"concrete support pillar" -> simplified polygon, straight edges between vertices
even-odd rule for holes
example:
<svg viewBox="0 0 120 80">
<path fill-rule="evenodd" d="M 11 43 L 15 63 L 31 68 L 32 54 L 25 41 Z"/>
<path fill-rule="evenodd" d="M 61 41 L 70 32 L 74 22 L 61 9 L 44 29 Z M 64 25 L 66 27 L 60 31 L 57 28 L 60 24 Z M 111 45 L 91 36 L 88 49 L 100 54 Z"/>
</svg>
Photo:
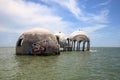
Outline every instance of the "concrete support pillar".
<svg viewBox="0 0 120 80">
<path fill-rule="evenodd" d="M 68 37 L 67 39 L 68 43 L 68 47 L 70 47 L 70 42 Z"/>
<path fill-rule="evenodd" d="M 67 38 L 67 47 L 66 48 L 68 52 L 69 50 L 69 44 L 70 46 L 69 38 Z"/>
<path fill-rule="evenodd" d="M 66 46 L 67 42 L 67 40 L 65 40 L 64 47 L 64 51 L 68 51 L 66 49 L 67 44 Z"/>
<path fill-rule="evenodd" d="M 79 50 L 81 50 L 80 44 L 81 46 L 81 41 L 79 41 Z"/>
<path fill-rule="evenodd" d="M 72 52 L 73 50 L 73 46 L 74 42 L 72 40 Z"/>
<path fill-rule="evenodd" d="M 81 50 L 80 49 L 80 45 L 78 40 L 77 42 L 77 51 Z"/>
<path fill-rule="evenodd" d="M 75 43 L 76 41 L 74 39 L 74 44 L 73 49 L 75 52 Z"/>
<path fill-rule="evenodd" d="M 72 51 L 72 48 L 70 44 L 70 40 L 71 39 L 67 38 L 68 44 L 66 48 L 67 48 L 67 51 Z"/>
<path fill-rule="evenodd" d="M 91 50 L 90 49 L 90 42 L 88 40 L 87 45 L 87 51 Z"/>
<path fill-rule="evenodd" d="M 83 43 L 82 51 L 86 50 L 85 49 L 85 40 Z"/>
</svg>

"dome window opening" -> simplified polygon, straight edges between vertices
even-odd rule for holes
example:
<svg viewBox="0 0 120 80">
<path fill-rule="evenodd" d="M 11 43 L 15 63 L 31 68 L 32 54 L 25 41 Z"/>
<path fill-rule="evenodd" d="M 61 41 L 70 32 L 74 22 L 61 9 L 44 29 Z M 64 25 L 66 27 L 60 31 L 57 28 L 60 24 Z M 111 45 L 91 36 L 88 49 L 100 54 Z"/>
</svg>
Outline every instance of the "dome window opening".
<svg viewBox="0 0 120 80">
<path fill-rule="evenodd" d="M 23 42 L 23 39 L 19 39 L 17 46 L 22 46 Z"/>
</svg>

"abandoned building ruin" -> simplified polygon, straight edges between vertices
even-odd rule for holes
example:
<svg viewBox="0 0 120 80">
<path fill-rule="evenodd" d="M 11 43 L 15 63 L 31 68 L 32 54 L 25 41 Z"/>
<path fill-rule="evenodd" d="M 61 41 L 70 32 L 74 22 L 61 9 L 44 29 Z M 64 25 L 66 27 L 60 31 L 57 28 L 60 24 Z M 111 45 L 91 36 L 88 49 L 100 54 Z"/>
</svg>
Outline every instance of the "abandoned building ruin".
<svg viewBox="0 0 120 80">
<path fill-rule="evenodd" d="M 88 36 L 85 32 L 80 30 L 76 31 L 75 31 L 68 36 L 67 36 L 63 33 L 62 32 L 56 33 L 54 34 L 49 31 L 45 29 L 32 29 L 30 30 L 29 30 L 23 33 L 19 38 L 16 44 L 16 54 L 18 55 L 22 55 L 20 54 L 27 55 L 25 54 L 32 55 L 30 54 L 35 55 L 33 54 L 38 55 L 36 54 L 43 55 L 56 55 L 60 54 L 60 51 L 89 51 L 90 49 L 90 40 Z"/>
<path fill-rule="evenodd" d="M 65 34 L 60 32 L 55 34 L 57 38 L 58 40 L 59 38 L 58 42 L 60 45 L 61 50 L 66 51 L 89 51 L 90 49 L 90 40 L 88 36 L 84 31 L 78 30 L 79 31 L 74 31 L 74 32 L 70 34 L 71 35 L 67 37 Z"/>
<path fill-rule="evenodd" d="M 60 53 L 59 48 L 60 47 L 56 38 L 54 34 L 53 34 L 49 31 L 45 29 L 33 29 L 28 31 L 27 31 L 22 34 L 19 38 L 16 45 L 16 54 L 29 54 L 29 55 L 33 54 L 38 55 L 36 54 L 45 55 L 56 55 Z"/>
</svg>

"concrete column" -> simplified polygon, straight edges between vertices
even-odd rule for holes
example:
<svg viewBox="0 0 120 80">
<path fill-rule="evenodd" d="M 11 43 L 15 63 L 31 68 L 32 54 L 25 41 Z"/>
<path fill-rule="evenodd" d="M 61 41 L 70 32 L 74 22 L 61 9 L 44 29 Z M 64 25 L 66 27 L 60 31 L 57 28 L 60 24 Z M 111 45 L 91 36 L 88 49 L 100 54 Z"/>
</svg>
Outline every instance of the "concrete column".
<svg viewBox="0 0 120 80">
<path fill-rule="evenodd" d="M 80 44 L 81 46 L 81 41 L 79 41 L 79 50 L 81 50 Z"/>
<path fill-rule="evenodd" d="M 75 52 L 75 43 L 76 41 L 74 39 L 74 45 L 73 49 Z"/>
<path fill-rule="evenodd" d="M 77 51 L 81 50 L 80 49 L 80 45 L 78 40 L 77 42 Z"/>
<path fill-rule="evenodd" d="M 72 52 L 73 50 L 73 46 L 74 42 L 72 40 Z"/>
<path fill-rule="evenodd" d="M 68 48 L 70 45 L 69 38 L 67 38 L 68 44 Z"/>
<path fill-rule="evenodd" d="M 90 42 L 88 40 L 87 45 L 87 51 L 91 50 L 90 49 Z"/>
<path fill-rule="evenodd" d="M 65 52 L 66 50 L 66 48 L 67 44 L 66 46 L 67 43 L 65 39 L 64 50 Z"/>
<path fill-rule="evenodd" d="M 85 49 L 85 40 L 83 43 L 82 51 L 86 50 Z"/>
<path fill-rule="evenodd" d="M 67 38 L 67 43 L 68 43 L 66 48 L 67 50 L 68 51 L 69 51 L 69 47 L 70 43 L 69 42 L 69 38 Z"/>
</svg>

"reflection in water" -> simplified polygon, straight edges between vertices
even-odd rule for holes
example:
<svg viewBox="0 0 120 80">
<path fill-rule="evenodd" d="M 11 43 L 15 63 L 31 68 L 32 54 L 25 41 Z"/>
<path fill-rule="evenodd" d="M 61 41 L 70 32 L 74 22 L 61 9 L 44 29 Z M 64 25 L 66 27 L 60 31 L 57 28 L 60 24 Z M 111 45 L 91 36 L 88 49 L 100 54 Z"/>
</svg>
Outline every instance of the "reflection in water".
<svg viewBox="0 0 120 80">
<path fill-rule="evenodd" d="M 108 48 L 104 49 L 105 48 L 96 48 L 97 52 L 93 52 L 95 53 L 93 55 L 92 52 L 62 52 L 61 55 L 57 56 L 16 56 L 14 51 L 16 50 L 13 48 L 0 48 L 0 80 L 106 80 L 104 79 L 111 80 L 116 80 L 120 79 L 119 75 L 120 71 L 119 72 L 120 63 L 119 65 L 120 58 L 120 54 L 117 53 L 120 51 L 120 49 L 113 48 L 112 50 Z"/>
</svg>

